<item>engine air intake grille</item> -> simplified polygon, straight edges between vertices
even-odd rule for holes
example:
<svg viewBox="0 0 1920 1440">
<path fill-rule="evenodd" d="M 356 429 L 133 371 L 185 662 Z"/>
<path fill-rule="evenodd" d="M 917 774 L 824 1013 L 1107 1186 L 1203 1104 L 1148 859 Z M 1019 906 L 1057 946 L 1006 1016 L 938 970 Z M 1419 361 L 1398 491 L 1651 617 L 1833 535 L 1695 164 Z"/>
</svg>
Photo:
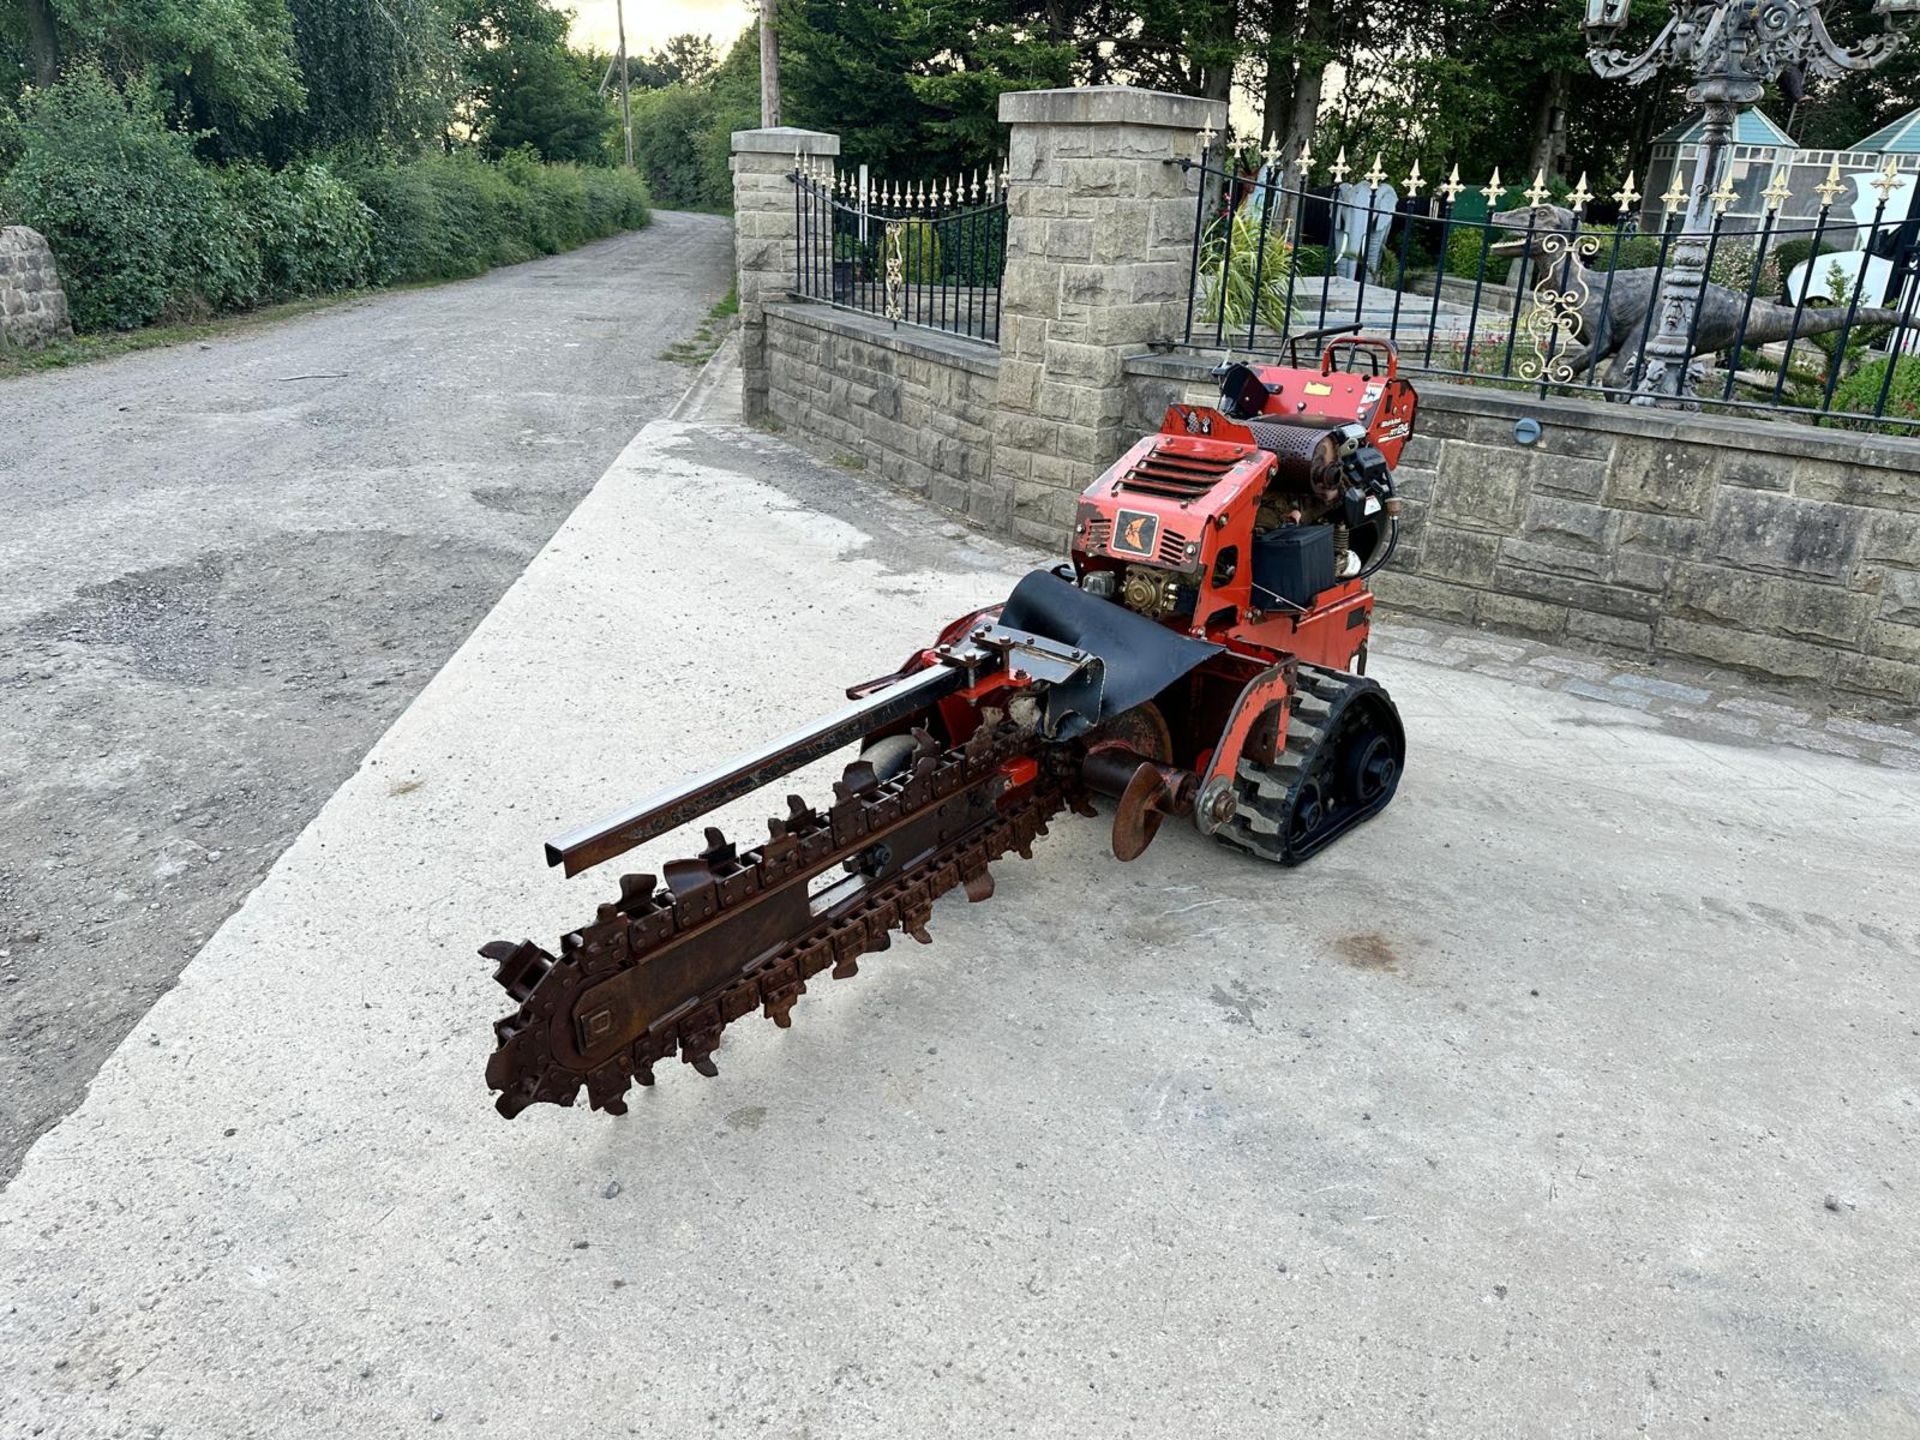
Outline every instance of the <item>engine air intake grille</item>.
<svg viewBox="0 0 1920 1440">
<path fill-rule="evenodd" d="M 1132 467 L 1119 481 L 1115 488 L 1183 500 L 1201 497 L 1240 462 L 1238 457 L 1176 454 L 1157 446 Z"/>
</svg>

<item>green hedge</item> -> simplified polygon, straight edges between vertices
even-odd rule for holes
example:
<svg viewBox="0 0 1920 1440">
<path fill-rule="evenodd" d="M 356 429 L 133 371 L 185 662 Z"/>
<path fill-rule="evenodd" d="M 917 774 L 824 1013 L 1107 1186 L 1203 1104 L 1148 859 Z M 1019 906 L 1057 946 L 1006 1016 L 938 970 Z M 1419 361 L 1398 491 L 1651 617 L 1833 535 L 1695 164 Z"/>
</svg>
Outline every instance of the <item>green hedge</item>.
<svg viewBox="0 0 1920 1440">
<path fill-rule="evenodd" d="M 471 154 L 428 156 L 403 165 L 369 164 L 345 172 L 373 216 L 372 277 L 376 283 L 461 278 L 539 255 L 556 253 L 619 231 L 644 227 L 651 217 L 645 182 L 630 171 L 565 164 L 544 164 L 520 151 L 491 164 Z"/>
<path fill-rule="evenodd" d="M 4 210 L 46 235 L 61 265 L 73 322 L 79 330 L 130 329 L 182 311 L 248 304 L 260 285 L 259 262 L 242 240 L 233 206 L 212 172 L 194 161 L 191 138 L 167 127 L 156 95 L 138 90 L 124 95 L 98 74 L 82 70 L 55 86 L 29 93 L 9 131 L 7 150 L 19 157 L 5 177 Z"/>
<path fill-rule="evenodd" d="M 728 208 L 732 202 L 732 179 L 724 158 L 718 166 L 713 165 L 707 140 L 716 123 L 717 108 L 711 91 L 686 85 L 673 85 L 653 90 L 641 90 L 632 96 L 635 161 L 662 205 L 693 209 Z M 750 128 L 758 122 L 755 115 L 739 128 Z"/>
<path fill-rule="evenodd" d="M 252 165 L 236 165 L 216 173 L 232 212 L 237 241 L 257 279 L 247 294 L 225 297 L 233 304 L 260 304 L 360 287 L 370 278 L 372 214 L 351 185 L 317 162 L 276 172 Z"/>
<path fill-rule="evenodd" d="M 1866 364 L 1842 381 L 1835 389 L 1832 409 L 1871 415 L 1879 402 L 1883 385 L 1887 390 L 1884 413 L 1888 416 L 1920 420 L 1920 359 L 1903 356 L 1894 361 L 1894 374 L 1890 386 L 1887 381 L 1888 359 L 1882 358 Z"/>
<path fill-rule="evenodd" d="M 255 165 L 211 166 L 196 161 L 191 137 L 171 127 L 158 102 L 146 93 L 123 93 L 96 74 L 81 69 L 51 88 L 30 92 L 20 115 L 0 136 L 0 157 L 17 157 L 0 182 L 0 209 L 45 234 L 60 264 L 76 329 L 119 329 L 377 284 L 465 277 L 649 223 L 650 207 L 645 182 L 629 171 L 542 162 L 522 151 L 490 163 L 471 154 L 429 155 L 403 163 L 362 157 L 333 165 L 312 161 L 273 171 Z"/>
</svg>

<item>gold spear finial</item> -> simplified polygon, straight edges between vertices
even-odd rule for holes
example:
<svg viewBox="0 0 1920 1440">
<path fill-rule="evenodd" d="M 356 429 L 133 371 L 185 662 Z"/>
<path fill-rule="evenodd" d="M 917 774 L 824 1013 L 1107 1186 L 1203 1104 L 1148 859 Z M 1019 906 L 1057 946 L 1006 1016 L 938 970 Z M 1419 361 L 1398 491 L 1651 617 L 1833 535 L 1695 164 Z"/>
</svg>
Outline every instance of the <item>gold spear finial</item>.
<svg viewBox="0 0 1920 1440">
<path fill-rule="evenodd" d="M 1218 132 L 1214 130 L 1209 119 L 1197 135 L 1197 157 L 1204 161 L 1211 149 Z"/>
<path fill-rule="evenodd" d="M 1847 185 L 1841 180 L 1837 158 L 1831 162 L 1827 176 L 1824 182 L 1814 188 L 1815 193 L 1821 197 L 1823 208 L 1830 208 L 1838 197 L 1845 191 Z"/>
<path fill-rule="evenodd" d="M 1777 166 L 1767 187 L 1760 192 L 1770 211 L 1776 212 L 1782 209 L 1791 195 L 1788 180 L 1789 166 Z"/>
<path fill-rule="evenodd" d="M 1709 198 L 1712 203 L 1713 211 L 1716 216 L 1724 215 L 1737 196 L 1737 192 L 1733 186 L 1730 173 L 1723 179 L 1719 188 L 1709 194 Z"/>
<path fill-rule="evenodd" d="M 1897 161 L 1889 156 L 1884 170 L 1869 183 L 1880 195 L 1880 204 L 1884 206 L 1890 199 L 1893 193 L 1902 186 L 1903 181 L 1898 171 Z"/>
<path fill-rule="evenodd" d="M 1281 145 L 1276 135 L 1270 134 L 1264 147 L 1259 152 L 1266 167 L 1271 170 L 1282 153 Z"/>
<path fill-rule="evenodd" d="M 1336 184 L 1343 184 L 1347 174 L 1351 172 L 1351 167 L 1348 163 L 1343 145 L 1338 151 L 1336 160 L 1330 168 L 1330 174 Z"/>
<path fill-rule="evenodd" d="M 1314 158 L 1311 151 L 1310 137 L 1303 141 L 1300 153 L 1294 162 L 1295 167 L 1300 171 L 1303 183 L 1309 178 L 1314 164 Z"/>
<path fill-rule="evenodd" d="M 1535 180 L 1531 186 L 1522 193 L 1531 206 L 1539 206 L 1547 199 L 1550 193 L 1544 178 L 1544 168 L 1537 171 Z"/>
<path fill-rule="evenodd" d="M 1445 196 L 1450 207 L 1468 187 L 1460 179 L 1459 168 L 1457 162 L 1452 167 L 1448 180 L 1437 188 L 1437 193 Z"/>
<path fill-rule="evenodd" d="M 1660 197 L 1669 215 L 1679 213 L 1687 203 L 1687 194 L 1676 171 L 1668 190 Z"/>
<path fill-rule="evenodd" d="M 1615 192 L 1612 197 L 1621 207 L 1623 211 L 1631 210 L 1637 201 L 1643 197 L 1636 188 L 1634 171 L 1630 171 L 1621 189 Z"/>
<path fill-rule="evenodd" d="M 1504 194 L 1505 187 L 1502 185 L 1498 168 L 1496 167 L 1487 186 L 1483 187 L 1480 192 L 1486 200 L 1490 207 L 1499 203 Z"/>
<path fill-rule="evenodd" d="M 1367 181 L 1372 189 L 1377 190 L 1386 177 L 1385 173 L 1382 167 L 1382 153 L 1377 151 L 1371 168 L 1360 177 Z"/>
<path fill-rule="evenodd" d="M 1406 193 L 1409 198 L 1417 199 L 1421 190 L 1427 182 L 1422 178 L 1419 161 L 1416 159 L 1412 164 L 1410 172 L 1403 183 Z"/>
<path fill-rule="evenodd" d="M 1594 197 L 1589 187 L 1587 173 L 1583 171 L 1568 197 L 1569 204 L 1576 215 L 1583 214 L 1586 207 Z"/>
</svg>

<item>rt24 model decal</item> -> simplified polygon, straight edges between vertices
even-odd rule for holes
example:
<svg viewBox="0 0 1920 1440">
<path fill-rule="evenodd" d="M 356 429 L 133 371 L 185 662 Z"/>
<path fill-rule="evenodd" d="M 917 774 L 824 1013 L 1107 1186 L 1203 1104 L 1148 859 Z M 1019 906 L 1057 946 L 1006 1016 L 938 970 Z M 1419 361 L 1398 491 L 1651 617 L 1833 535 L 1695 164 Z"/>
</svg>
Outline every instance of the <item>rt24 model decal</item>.
<svg viewBox="0 0 1920 1440">
<path fill-rule="evenodd" d="M 1109 546 L 1111 552 L 1149 558 L 1156 554 L 1158 521 L 1152 514 L 1122 509 L 1118 512 Z"/>
</svg>

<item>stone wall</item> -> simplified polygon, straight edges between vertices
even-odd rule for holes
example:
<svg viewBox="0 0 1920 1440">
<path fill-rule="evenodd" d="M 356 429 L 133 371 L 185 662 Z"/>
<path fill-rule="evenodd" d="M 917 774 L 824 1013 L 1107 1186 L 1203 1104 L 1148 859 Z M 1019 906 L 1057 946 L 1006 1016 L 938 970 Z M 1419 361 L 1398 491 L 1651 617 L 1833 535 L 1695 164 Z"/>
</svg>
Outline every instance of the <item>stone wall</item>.
<svg viewBox="0 0 1920 1440">
<path fill-rule="evenodd" d="M 1414 378 L 1422 399 L 1416 433 L 1396 477 L 1408 509 L 1401 552 L 1375 585 L 1388 607 L 1546 637 L 1583 640 L 1630 652 L 1671 655 L 1908 705 L 1920 703 L 1920 441 L 1443 385 Z M 1170 397 L 1211 392 L 1208 358 L 1152 355 L 1129 362 L 1127 419 L 1134 427 L 1156 427 Z M 1542 425 L 1537 443 L 1518 443 L 1514 423 L 1528 416 Z"/>
<path fill-rule="evenodd" d="M 896 328 L 879 318 L 802 303 L 784 303 L 766 307 L 767 406 L 770 417 L 797 432 L 818 449 L 858 458 L 877 478 L 924 498 L 996 533 L 1007 534 L 1013 523 L 1013 488 L 993 473 L 991 426 L 1001 363 L 995 350 L 980 343 L 904 326 Z"/>
<path fill-rule="evenodd" d="M 1076 499 L 1089 474 L 1116 459 L 1137 437 L 1123 429 L 1122 370 L 1126 357 L 1179 332 L 1184 321 L 1198 179 L 1172 162 L 1191 153 L 1201 127 L 1225 128 L 1224 103 L 1117 86 L 1008 93 L 1000 98 L 999 117 L 1010 125 L 1007 259 L 1003 281 L 1000 344 L 1003 360 L 994 426 L 995 468 L 1014 490 L 1013 530 L 1020 538 L 1052 547 L 1072 523 Z"/>
<path fill-rule="evenodd" d="M 1010 126 L 1007 262 L 1001 290 L 1000 348 L 822 306 L 781 305 L 795 286 L 795 159 L 838 154 L 838 136 L 789 128 L 734 132 L 735 228 L 742 318 L 743 410 L 750 422 L 779 419 L 826 451 L 858 456 L 876 472 L 1000 532 L 1053 548 L 1071 522 L 1074 498 L 1090 477 L 1133 442 L 1122 423 L 1124 359 L 1180 328 L 1184 315 L 1198 177 L 1176 164 L 1204 125 L 1225 126 L 1223 103 L 1117 86 L 1005 94 L 1000 113 Z M 842 384 L 824 367 L 845 364 Z"/>
<path fill-rule="evenodd" d="M 764 306 L 783 300 L 795 285 L 795 253 L 798 224 L 791 174 L 798 160 L 838 156 L 840 145 L 838 136 L 792 127 L 775 127 L 731 133 L 735 214 L 734 227 L 743 384 L 743 415 L 751 424 L 766 420 L 768 376 Z"/>
<path fill-rule="evenodd" d="M 0 348 L 32 349 L 72 335 L 65 296 L 52 253 L 40 233 L 24 226 L 0 227 Z"/>
<path fill-rule="evenodd" d="M 1672 655 L 1906 706 L 1920 704 L 1920 441 L 1460 387 L 1416 380 L 1423 398 L 1419 424 L 1398 476 L 1408 507 L 1402 550 L 1376 587 L 1393 608 L 1645 655 Z M 1013 141 L 1001 348 L 786 298 L 793 287 L 793 156 L 837 154 L 836 136 L 788 129 L 736 133 L 734 162 L 747 418 L 776 420 L 823 453 L 859 459 L 872 474 L 995 531 L 1055 548 L 1068 529 L 1072 497 L 1142 431 L 1156 428 L 1170 397 L 1211 394 L 1211 355 L 1147 352 L 1181 332 L 1192 222 L 1191 176 L 1173 162 L 1197 126 L 1219 117 L 1201 102 L 1117 87 L 1003 96 Z M 1519 444 L 1515 421 L 1539 421 L 1538 442 Z"/>
</svg>

